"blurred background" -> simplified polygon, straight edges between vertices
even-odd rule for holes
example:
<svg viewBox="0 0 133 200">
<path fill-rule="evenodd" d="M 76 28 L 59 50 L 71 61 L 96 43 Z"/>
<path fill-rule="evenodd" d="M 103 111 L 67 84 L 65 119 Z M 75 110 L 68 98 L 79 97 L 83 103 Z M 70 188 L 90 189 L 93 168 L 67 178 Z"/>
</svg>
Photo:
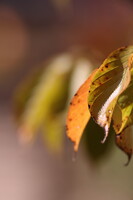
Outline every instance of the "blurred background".
<svg viewBox="0 0 133 200">
<path fill-rule="evenodd" d="M 62 199 L 66 200 L 95 199 L 110 200 L 114 199 L 129 200 L 133 200 L 132 160 L 128 167 L 124 167 L 127 158 L 115 145 L 113 130 L 110 131 L 110 136 L 105 144 L 100 143 L 103 136 L 103 131 L 91 120 L 85 131 L 78 153 L 74 155 L 71 143 L 65 136 L 65 119 L 68 103 L 80 84 L 84 82 L 94 68 L 98 67 L 110 52 L 122 46 L 128 45 L 132 45 L 133 25 L 133 1 L 129 0 L 114 0 L 110 1 L 102 0 L 37 0 L 28 1 L 16 0 L 0 0 L 0 111 L 0 199 L 9 200 L 53 200 Z M 32 139 L 33 143 L 26 143 Z"/>
</svg>

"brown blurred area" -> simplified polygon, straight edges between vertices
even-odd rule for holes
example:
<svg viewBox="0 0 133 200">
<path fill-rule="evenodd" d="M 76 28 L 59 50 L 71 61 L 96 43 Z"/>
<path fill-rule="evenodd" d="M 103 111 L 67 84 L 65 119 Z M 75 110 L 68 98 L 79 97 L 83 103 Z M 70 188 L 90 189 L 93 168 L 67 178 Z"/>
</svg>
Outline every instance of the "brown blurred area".
<svg viewBox="0 0 133 200">
<path fill-rule="evenodd" d="M 27 2 L 19 1 L 12 1 L 5 0 L 1 1 L 0 10 L 0 63 L 1 77 L 2 87 L 0 87 L 3 97 L 10 93 L 11 96 L 11 90 L 10 88 L 15 86 L 19 80 L 23 78 L 24 75 L 39 63 L 50 57 L 59 53 L 67 51 L 72 48 L 83 47 L 100 51 L 103 55 L 103 59 L 113 50 L 119 47 L 132 44 L 132 29 L 133 24 L 132 19 L 133 15 L 132 10 L 132 5 L 130 1 L 118 0 L 107 1 L 103 0 L 99 1 L 96 0 L 92 1 L 81 1 L 79 0 L 71 1 L 65 6 L 60 8 L 56 5 L 58 1 L 50 0 L 42 1 L 44 0 L 25 1 Z M 9 75 L 8 83 L 3 81 L 7 78 L 7 75 Z M 4 85 L 4 92 L 3 89 L 3 83 Z"/>
<path fill-rule="evenodd" d="M 66 52 L 73 48 L 87 48 L 100 53 L 100 61 L 102 61 L 110 52 L 119 47 L 127 45 L 132 45 L 133 25 L 133 1 L 115 0 L 110 1 L 102 0 L 101 1 L 95 0 L 71 0 L 64 4 L 59 4 L 59 1 L 49 0 L 35 0 L 31 1 L 13 0 L 1 0 L 0 3 L 0 110 L 0 181 L 0 200 L 53 200 L 64 199 L 62 200 L 99 199 L 106 200 L 119 199 L 124 200 L 133 198 L 132 185 L 132 161 L 129 167 L 124 169 L 123 165 L 126 159 L 120 151 L 115 148 L 107 159 L 102 161 L 98 168 L 92 166 L 82 149 L 78 154 L 78 159 L 74 164 L 71 160 L 72 154 L 68 144 L 63 155 L 52 155 L 43 144 L 39 137 L 33 146 L 22 146 L 19 144 L 16 132 L 16 125 L 13 118 L 12 111 L 12 99 L 15 88 L 25 77 L 43 61 L 62 52 Z"/>
</svg>

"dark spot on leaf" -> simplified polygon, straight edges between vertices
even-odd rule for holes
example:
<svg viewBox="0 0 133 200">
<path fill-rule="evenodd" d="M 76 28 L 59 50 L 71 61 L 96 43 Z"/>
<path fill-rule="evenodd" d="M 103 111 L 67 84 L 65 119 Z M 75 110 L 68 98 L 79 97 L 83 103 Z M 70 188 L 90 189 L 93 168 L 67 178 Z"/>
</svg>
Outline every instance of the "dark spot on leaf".
<svg viewBox="0 0 133 200">
<path fill-rule="evenodd" d="M 67 125 L 66 126 L 66 131 L 70 130 L 69 129 Z"/>
<path fill-rule="evenodd" d="M 119 131 L 120 126 L 118 123 L 116 126 L 116 127 Z"/>
<path fill-rule="evenodd" d="M 72 118 L 69 118 L 69 121 L 72 121 Z"/>
<path fill-rule="evenodd" d="M 105 65 L 105 68 L 108 68 L 108 65 Z"/>
<path fill-rule="evenodd" d="M 75 106 L 75 104 L 71 102 L 70 101 L 70 105 Z"/>
<path fill-rule="evenodd" d="M 122 51 L 126 48 L 128 47 L 126 46 L 122 47 L 118 50 L 121 51 Z"/>
</svg>

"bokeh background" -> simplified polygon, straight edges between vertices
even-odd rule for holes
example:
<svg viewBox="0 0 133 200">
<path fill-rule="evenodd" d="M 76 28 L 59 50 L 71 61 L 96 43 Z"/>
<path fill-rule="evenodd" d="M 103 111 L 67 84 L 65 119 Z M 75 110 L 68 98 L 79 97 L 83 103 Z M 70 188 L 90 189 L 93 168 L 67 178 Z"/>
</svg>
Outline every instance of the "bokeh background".
<svg viewBox="0 0 133 200">
<path fill-rule="evenodd" d="M 9 200 L 53 200 L 62 199 L 66 200 L 95 199 L 110 200 L 114 199 L 129 200 L 133 199 L 133 177 L 132 173 L 133 163 L 132 160 L 128 167 L 124 167 L 127 158 L 115 145 L 113 131 L 111 133 L 106 144 L 102 145 L 100 142 L 102 137 L 103 132 L 91 121 L 86 130 L 77 155 L 73 155 L 71 143 L 64 137 L 62 150 L 56 153 L 47 146 L 39 133 L 33 144 L 21 144 L 18 135 L 18 123 L 14 116 L 14 105 L 13 101 L 16 89 L 33 71 L 37 69 L 50 59 L 62 55 L 66 54 L 70 56 L 75 56 L 77 60 L 84 55 L 87 61 L 91 62 L 84 77 L 80 80 L 81 76 L 85 69 L 83 61 L 80 71 L 74 75 L 76 82 L 71 82 L 71 89 L 75 83 L 76 85 L 68 97 L 68 102 L 76 89 L 95 67 L 97 67 L 110 52 L 119 47 L 127 45 L 132 45 L 133 36 L 133 1 L 119 0 L 106 1 L 90 0 L 29 0 L 25 1 L 19 0 L 1 0 L 0 3 L 0 111 L 0 199 Z M 75 158 L 73 163 L 72 158 Z"/>
</svg>

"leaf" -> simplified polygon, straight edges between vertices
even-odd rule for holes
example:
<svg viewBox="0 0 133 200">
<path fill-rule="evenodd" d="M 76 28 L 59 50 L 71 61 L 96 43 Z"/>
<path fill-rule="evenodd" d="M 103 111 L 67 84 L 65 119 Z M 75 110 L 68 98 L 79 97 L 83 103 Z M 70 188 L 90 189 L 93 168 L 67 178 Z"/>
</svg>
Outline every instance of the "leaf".
<svg viewBox="0 0 133 200">
<path fill-rule="evenodd" d="M 49 149 L 53 152 L 60 152 L 61 149 L 62 151 L 63 143 L 63 136 L 64 128 L 63 124 L 64 120 L 64 114 L 66 113 L 62 113 L 62 114 L 55 115 L 55 116 L 50 118 L 49 116 L 46 120 L 45 118 L 44 126 L 44 130 L 42 135 L 44 139 L 45 144 L 48 148 Z"/>
<path fill-rule="evenodd" d="M 52 128 L 57 126 L 60 130 L 63 125 L 63 121 L 59 123 L 58 114 L 60 115 L 65 108 L 67 103 L 69 84 L 70 75 L 72 68 L 71 69 L 72 64 L 72 60 L 70 56 L 68 55 L 63 55 L 58 57 L 57 57 L 50 62 L 46 70 L 42 71 L 42 74 L 41 74 L 33 88 L 29 87 L 32 91 L 31 90 L 30 94 L 24 103 L 23 108 L 19 110 L 21 110 L 19 120 L 19 129 L 18 131 L 20 135 L 20 139 L 24 140 L 24 141 L 28 142 L 34 139 L 35 136 L 40 129 L 40 131 L 44 130 L 44 125 L 47 121 L 48 127 L 46 128 L 48 132 L 46 133 L 45 131 L 45 134 L 49 134 L 49 138 L 54 137 L 53 132 L 54 128 Z M 60 141 L 60 138 L 56 137 L 56 140 Z M 47 139 L 48 142 L 51 139 Z M 50 128 L 50 124 L 51 122 L 51 126 Z M 60 129 L 59 125 L 61 126 Z M 21 97 L 21 92 L 20 95 Z M 56 129 L 55 132 L 56 134 Z M 53 144 L 52 142 L 51 145 Z"/>
<path fill-rule="evenodd" d="M 87 102 L 88 96 L 88 92 L 91 82 L 91 81 L 97 70 L 95 70 L 91 75 L 83 84 L 79 89 L 75 95 L 74 96 L 70 104 L 67 117 L 66 124 L 66 128 L 67 136 L 72 140 L 70 141 L 74 142 L 74 150 L 77 151 L 78 149 L 79 143 L 85 127 L 90 118 L 90 114 L 88 108 L 88 100 Z"/>
<path fill-rule="evenodd" d="M 22 113 L 23 113 L 26 106 L 27 102 L 30 98 L 32 95 L 34 89 L 39 82 L 41 77 L 44 72 L 44 69 L 40 68 L 32 72 L 32 74 L 28 75 L 22 82 L 22 83 L 17 86 L 19 87 L 17 87 L 14 95 L 13 104 L 14 111 L 16 120 L 17 120 L 18 122 L 21 117 Z"/>
<path fill-rule="evenodd" d="M 115 130 L 116 134 L 120 134 L 125 128 L 133 124 L 133 68 L 131 71 L 131 81 L 127 89 L 119 96 L 118 100 L 113 116 L 113 126 Z"/>
<path fill-rule="evenodd" d="M 131 75 L 132 73 L 131 80 L 131 81 L 127 89 L 119 96 L 118 100 L 113 116 L 113 126 L 116 133 L 116 143 L 120 149 L 121 149 L 127 154 L 129 159 L 127 164 L 128 164 L 131 158 L 133 151 L 133 146 L 132 129 L 131 125 L 133 125 L 133 69 L 131 69 Z"/>
<path fill-rule="evenodd" d="M 133 151 L 133 132 L 132 127 L 128 127 L 128 128 L 124 130 L 121 134 L 116 135 L 116 143 L 119 148 L 125 152 L 128 156 L 128 162 L 124 165 L 128 165 L 130 161 Z"/>
<path fill-rule="evenodd" d="M 130 69 L 132 64 L 132 60 L 133 46 L 128 46 L 130 47 L 126 47 L 120 48 L 109 55 L 97 71 L 95 75 L 92 80 L 90 87 L 88 100 L 89 108 L 91 115 L 94 119 L 100 126 L 104 128 L 105 132 L 105 136 L 102 142 L 104 142 L 106 139 L 108 135 L 109 130 L 113 112 L 119 96 L 127 87 L 129 85 L 131 77 L 130 73 Z"/>
<path fill-rule="evenodd" d="M 57 56 L 48 62 L 43 64 L 40 72 L 29 77 L 22 83 L 22 87 L 18 87 L 18 91 L 16 96 L 15 101 L 16 118 L 19 123 L 19 127 L 18 131 L 20 136 L 20 140 L 26 142 L 24 143 L 34 140 L 38 132 L 41 132 L 44 139 L 45 144 L 52 150 L 58 151 L 62 146 L 63 142 L 64 124 L 66 109 L 69 97 L 73 91 L 77 90 L 78 84 L 84 81 L 92 68 L 92 64 L 90 56 L 83 53 L 77 52 L 77 49 L 75 53 L 69 53 Z M 44 69 L 43 67 L 47 67 Z"/>
</svg>

